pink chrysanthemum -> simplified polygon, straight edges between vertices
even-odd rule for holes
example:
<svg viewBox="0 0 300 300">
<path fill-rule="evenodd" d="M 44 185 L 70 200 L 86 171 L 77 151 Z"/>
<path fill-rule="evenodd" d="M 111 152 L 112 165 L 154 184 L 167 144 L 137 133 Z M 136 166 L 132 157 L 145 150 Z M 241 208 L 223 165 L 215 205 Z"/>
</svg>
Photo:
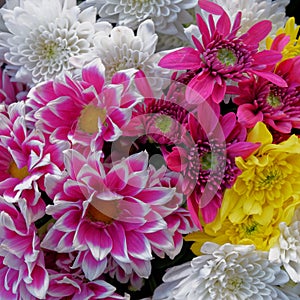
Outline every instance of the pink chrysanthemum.
<svg viewBox="0 0 300 300">
<path fill-rule="evenodd" d="M 238 82 L 247 78 L 247 75 L 257 75 L 267 79 L 280 86 L 286 86 L 285 81 L 279 76 L 269 71 L 268 66 L 278 62 L 281 58 L 281 54 L 273 50 L 266 50 L 258 52 L 259 42 L 263 40 L 269 33 L 272 26 L 271 22 L 267 20 L 259 22 L 253 26 L 243 35 L 237 37 L 237 32 L 240 27 L 241 17 L 241 12 L 238 13 L 232 26 L 229 16 L 222 7 L 212 2 L 205 0 L 199 0 L 199 4 L 200 8 L 214 15 L 221 15 L 216 23 L 212 17 L 209 18 L 209 27 L 198 13 L 197 18 L 197 22 L 202 38 L 202 44 L 195 36 L 193 39 L 196 49 L 189 47 L 185 47 L 170 53 L 161 59 L 159 66 L 171 69 L 182 70 L 190 70 L 194 75 L 188 83 L 187 93 L 191 94 L 188 98 L 190 102 L 197 103 L 211 97 L 216 104 L 222 101 L 226 92 L 226 80 L 230 80 Z"/>
<path fill-rule="evenodd" d="M 3 104 L 8 105 L 14 102 L 25 100 L 28 92 L 28 88 L 24 84 L 15 82 L 14 83 L 8 75 L 6 70 L 2 70 L 2 67 L 0 70 L 0 103 L 5 103 Z"/>
<path fill-rule="evenodd" d="M 66 168 L 68 175 L 62 177 L 48 176 L 46 180 L 47 193 L 54 199 L 54 204 L 47 207 L 47 213 L 53 216 L 57 221 L 47 234 L 43 241 L 42 246 L 47 249 L 64 253 L 79 251 L 72 268 L 81 268 L 88 280 L 95 280 L 104 272 L 108 272 L 108 258 L 112 260 L 123 269 L 126 274 L 134 272 L 139 276 L 145 278 L 149 276 L 151 271 L 152 250 L 159 249 L 170 256 L 175 252 L 177 253 L 178 239 L 173 230 L 169 228 L 164 218 L 174 213 L 183 202 L 182 194 L 176 193 L 175 187 L 164 187 L 158 179 L 165 173 L 161 170 L 155 171 L 148 167 L 148 156 L 146 152 L 141 152 L 116 162 L 109 168 L 100 162 L 102 154 L 98 152 L 91 154 L 86 158 L 78 152 L 73 150 L 67 150 L 65 160 Z"/>
<path fill-rule="evenodd" d="M 82 278 L 77 278 L 67 273 L 54 273 L 49 276 L 50 278 L 49 288 L 47 294 L 47 300 L 53 300 L 70 299 L 75 300 L 90 299 L 121 300 L 127 299 L 115 293 L 116 288 L 103 280 L 86 281 Z"/>
<path fill-rule="evenodd" d="M 213 103 L 211 107 L 207 102 L 203 102 L 198 108 L 197 116 L 190 114 L 187 128 L 190 135 L 185 138 L 185 143 L 172 148 L 171 152 L 165 155 L 168 167 L 173 171 L 182 172 L 184 180 L 183 185 L 183 191 L 188 197 L 188 207 L 195 223 L 201 229 L 201 220 L 208 223 L 213 221 L 221 205 L 224 190 L 232 186 L 237 176 L 240 172 L 235 163 L 235 157 L 239 156 L 246 157 L 252 153 L 259 146 L 251 143 L 245 142 L 246 136 L 246 129 L 237 122 L 234 112 L 229 113 L 224 116 L 219 115 L 218 107 Z"/>
<path fill-rule="evenodd" d="M 124 136 L 134 136 L 142 143 L 148 141 L 155 142 L 161 146 L 167 144 L 176 144 L 181 141 L 182 136 L 186 133 L 185 125 L 187 124 L 187 117 L 189 113 L 190 105 L 185 101 L 184 90 L 185 86 L 177 81 L 171 83 L 166 94 L 162 94 L 159 98 L 156 98 L 150 84 L 142 71 L 140 71 L 135 74 L 135 84 L 139 92 L 143 98 L 143 101 L 136 106 L 133 111 L 132 117 L 128 125 L 124 129 Z"/>
<path fill-rule="evenodd" d="M 35 122 L 35 126 L 46 134 L 50 135 L 50 140 L 54 141 L 61 140 L 68 140 L 85 145 L 89 145 L 91 140 L 98 141 L 97 146 L 101 148 L 102 141 L 115 141 L 123 132 L 119 129 L 130 119 L 132 107 L 137 103 L 137 99 L 127 90 L 130 82 L 128 77 L 123 74 L 116 74 L 112 79 L 112 84 L 105 84 L 104 67 L 100 60 L 96 59 L 82 69 L 82 80 L 73 80 L 66 76 L 65 82 L 53 81 L 49 81 L 35 87 L 29 92 L 27 104 L 32 110 L 28 117 L 29 120 Z"/>
<path fill-rule="evenodd" d="M 273 67 L 275 73 L 283 78 L 287 83 L 287 87 L 280 87 L 263 78 L 256 78 L 252 76 L 247 80 L 240 82 L 238 88 L 232 88 L 238 96 L 234 98 L 234 103 L 238 105 L 237 114 L 239 122 L 248 128 L 253 128 L 257 122 L 264 122 L 273 131 L 282 134 L 290 134 L 293 128 L 300 129 L 300 74 L 300 57 L 295 57 L 283 61 Z M 289 38 L 283 34 L 276 37 L 272 45 L 271 49 L 275 48 L 281 51 L 289 40 Z"/>
<path fill-rule="evenodd" d="M 30 224 L 26 209 L 25 199 L 20 199 L 20 210 L 13 205 L 8 203 L 1 197 L 0 198 L 0 284 L 0 295 L 1 299 L 26 299 L 30 300 L 39 299 L 44 299 L 48 288 L 49 281 L 49 277 L 44 264 L 44 257 L 39 245 L 39 239 L 36 234 L 36 229 L 34 224 Z"/>
<path fill-rule="evenodd" d="M 7 112 L 0 113 L 0 124 L 1 122 L 0 134 L 0 195 L 10 202 L 17 203 L 20 197 L 26 198 L 26 203 L 28 208 L 28 212 L 31 217 L 31 221 L 35 221 L 44 215 L 45 211 L 45 203 L 41 198 L 40 190 L 44 190 L 44 176 L 47 174 L 53 174 L 60 173 L 63 168 L 63 162 L 62 151 L 68 146 L 64 143 L 50 144 L 45 139 L 41 132 L 34 130 L 30 132 L 27 130 L 25 120 L 25 106 L 23 101 L 9 105 Z"/>
</svg>

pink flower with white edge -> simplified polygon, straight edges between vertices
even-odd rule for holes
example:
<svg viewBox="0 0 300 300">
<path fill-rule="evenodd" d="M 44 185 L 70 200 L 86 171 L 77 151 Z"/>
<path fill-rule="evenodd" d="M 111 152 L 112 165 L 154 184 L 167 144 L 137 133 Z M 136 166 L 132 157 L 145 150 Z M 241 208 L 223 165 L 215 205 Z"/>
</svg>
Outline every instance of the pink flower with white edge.
<svg viewBox="0 0 300 300">
<path fill-rule="evenodd" d="M 267 20 L 261 21 L 252 26 L 244 35 L 237 36 L 241 21 L 241 12 L 238 12 L 233 24 L 231 24 L 230 18 L 223 8 L 215 3 L 205 0 L 199 0 L 199 7 L 203 10 L 213 15 L 220 16 L 217 23 L 212 17 L 207 25 L 199 13 L 197 16 L 197 22 L 202 38 L 202 42 L 195 37 L 192 38 L 196 49 L 189 47 L 185 47 L 170 53 L 161 59 L 159 66 L 171 69 L 180 70 L 190 70 L 194 76 L 188 83 L 187 93 L 189 94 L 188 99 L 191 103 L 198 103 L 211 97 L 214 102 L 219 103 L 223 100 L 226 92 L 226 81 L 229 80 L 239 82 L 247 78 L 248 75 L 257 75 L 269 80 L 273 83 L 282 87 L 286 86 L 286 82 L 279 76 L 270 72 L 268 67 L 279 61 L 282 57 L 279 52 L 272 50 L 265 50 L 258 52 L 259 44 L 268 34 L 271 31 L 272 23 Z"/>
<path fill-rule="evenodd" d="M 95 280 L 104 272 L 108 272 L 108 258 L 112 260 L 123 269 L 126 274 L 136 273 L 140 277 L 147 278 L 151 272 L 152 249 L 158 248 L 165 253 L 170 254 L 176 249 L 173 231 L 169 229 L 165 218 L 175 212 L 183 203 L 183 199 L 176 194 L 175 188 L 166 187 L 161 184 L 156 173 L 148 168 L 148 152 L 141 152 L 115 162 L 111 166 L 105 165 L 100 162 L 102 154 L 96 152 L 85 157 L 75 150 L 66 150 L 65 155 L 65 162 L 67 173 L 61 177 L 49 175 L 46 179 L 46 192 L 54 201 L 54 205 L 48 205 L 46 212 L 57 221 L 49 230 L 43 241 L 42 246 L 47 249 L 64 253 L 79 251 L 72 268 L 80 267 L 88 280 Z"/>
<path fill-rule="evenodd" d="M 18 101 L 25 100 L 28 92 L 28 87 L 24 84 L 16 82 L 13 82 L 9 76 L 8 75 L 6 70 L 1 68 L 0 71 L 0 103 L 5 103 L 3 104 L 8 105 L 10 104 Z"/>
<path fill-rule="evenodd" d="M 96 59 L 82 68 L 82 79 L 76 80 L 65 76 L 65 81 L 52 80 L 33 87 L 28 95 L 29 99 L 26 104 L 31 110 L 27 117 L 29 121 L 35 123 L 35 126 L 44 133 L 50 136 L 50 141 L 69 140 L 74 144 L 79 143 L 86 146 L 93 142 L 94 147 L 101 149 L 103 141 L 114 141 L 123 134 L 120 128 L 128 122 L 131 116 L 131 112 L 132 108 L 138 101 L 134 95 L 129 91 L 130 81 L 129 77 L 124 74 L 117 74 L 112 78 L 111 82 L 105 82 L 105 69 L 100 59 Z"/>
<path fill-rule="evenodd" d="M 31 300 L 38 299 L 45 299 L 49 283 L 49 277 L 44 264 L 44 257 L 40 247 L 40 242 L 37 236 L 34 224 L 30 223 L 28 214 L 26 208 L 25 199 L 19 199 L 19 205 L 20 209 L 18 209 L 12 204 L 6 202 L 4 198 L 0 197 L 0 286 L 0 291 L 1 299 L 27 299 Z"/>
<path fill-rule="evenodd" d="M 87 282 L 82 278 L 77 278 L 67 273 L 54 273 L 49 276 L 50 278 L 49 288 L 47 294 L 47 300 L 53 300 L 70 299 L 74 300 L 91 299 L 102 299 L 111 300 L 115 299 L 124 300 L 127 299 L 115 293 L 116 288 L 111 285 L 103 280 L 98 280 Z"/>
<path fill-rule="evenodd" d="M 21 196 L 25 198 L 31 220 L 33 222 L 42 217 L 45 213 L 45 204 L 41 197 L 40 191 L 44 189 L 44 178 L 45 174 L 55 174 L 60 173 L 63 168 L 63 162 L 62 151 L 68 147 L 63 141 L 56 144 L 51 144 L 47 142 L 41 132 L 35 130 L 30 131 L 26 128 L 25 115 L 25 107 L 24 102 L 10 104 L 6 112 L 0 113 L 0 121 L 1 125 L 0 132 L 0 195 L 4 197 L 8 202 L 17 203 Z"/>
</svg>

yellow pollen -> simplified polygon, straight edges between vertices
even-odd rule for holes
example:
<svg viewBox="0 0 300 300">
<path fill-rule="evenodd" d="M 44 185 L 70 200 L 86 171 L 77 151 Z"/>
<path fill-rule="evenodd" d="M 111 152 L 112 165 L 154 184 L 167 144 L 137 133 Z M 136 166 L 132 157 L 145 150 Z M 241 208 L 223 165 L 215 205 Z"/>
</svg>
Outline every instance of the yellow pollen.
<svg viewBox="0 0 300 300">
<path fill-rule="evenodd" d="M 28 176 L 29 174 L 27 166 L 25 166 L 22 168 L 18 168 L 15 162 L 13 161 L 12 161 L 9 166 L 8 172 L 12 177 L 17 178 L 21 180 L 22 180 Z"/>
<path fill-rule="evenodd" d="M 98 132 L 98 120 L 100 119 L 101 123 L 103 124 L 106 118 L 106 110 L 95 106 L 93 105 L 87 105 L 81 112 L 80 117 L 78 123 L 80 129 L 85 132 L 91 134 Z"/>
</svg>

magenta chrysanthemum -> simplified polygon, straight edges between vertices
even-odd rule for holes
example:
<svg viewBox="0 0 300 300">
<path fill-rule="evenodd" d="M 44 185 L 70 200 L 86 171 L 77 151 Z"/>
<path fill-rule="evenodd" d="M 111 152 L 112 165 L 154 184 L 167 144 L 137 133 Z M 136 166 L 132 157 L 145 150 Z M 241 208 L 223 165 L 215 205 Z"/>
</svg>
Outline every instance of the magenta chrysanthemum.
<svg viewBox="0 0 300 300">
<path fill-rule="evenodd" d="M 130 82 L 129 78 L 123 74 L 116 74 L 112 79 L 112 84 L 106 83 L 104 75 L 105 71 L 104 67 L 100 60 L 96 59 L 82 69 L 82 80 L 73 80 L 66 76 L 65 82 L 53 81 L 49 81 L 35 87 L 30 92 L 27 104 L 32 110 L 28 117 L 31 122 L 36 122 L 35 126 L 46 134 L 50 135 L 50 140 L 69 140 L 75 143 L 89 145 L 92 140 L 97 142 L 99 148 L 103 141 L 115 141 L 122 133 L 121 128 L 129 119 L 131 115 L 131 108 L 137 103 L 137 99 L 128 91 L 128 86 Z"/>
<path fill-rule="evenodd" d="M 238 105 L 237 115 L 239 122 L 248 128 L 253 128 L 257 122 L 263 122 L 275 131 L 282 133 L 290 133 L 293 128 L 300 129 L 300 84 L 299 79 L 300 73 L 299 64 L 300 66 L 300 61 L 298 57 L 282 61 L 278 66 L 277 65 L 275 72 L 286 80 L 288 87 L 280 87 L 262 78 L 257 79 L 253 77 L 240 83 L 239 82 L 238 96 L 234 98 L 234 103 Z"/>
<path fill-rule="evenodd" d="M 220 116 L 217 107 L 214 109 L 207 102 L 203 102 L 198 108 L 197 116 L 193 115 L 189 115 L 188 130 L 191 136 L 187 136 L 185 143 L 172 148 L 172 151 L 166 155 L 167 164 L 170 169 L 178 172 L 182 172 L 184 178 L 183 187 L 183 191 L 188 197 L 188 207 L 195 223 L 201 228 L 201 223 L 199 220 L 199 214 L 201 215 L 200 219 L 208 223 L 213 221 L 221 205 L 224 190 L 232 186 L 237 176 L 240 172 L 235 163 L 235 157 L 240 156 L 245 157 L 252 153 L 259 146 L 251 143 L 245 142 L 246 136 L 246 129 L 236 121 L 236 117 L 234 113 L 229 113 L 224 116 Z"/>
<path fill-rule="evenodd" d="M 210 97 L 217 103 L 222 101 L 226 92 L 226 80 L 230 80 L 238 82 L 247 78 L 247 75 L 253 74 L 263 77 L 280 86 L 286 86 L 285 81 L 280 77 L 272 73 L 268 70 L 268 66 L 278 62 L 281 58 L 281 54 L 273 50 L 258 51 L 259 42 L 263 40 L 269 33 L 272 26 L 271 22 L 267 20 L 259 22 L 253 26 L 243 35 L 237 37 L 237 32 L 240 27 L 241 19 L 241 12 L 238 13 L 232 25 L 229 17 L 222 7 L 212 2 L 205 0 L 199 0 L 199 4 L 200 8 L 214 15 L 221 15 L 215 25 L 213 17 L 209 18 L 209 27 L 198 13 L 197 18 L 197 22 L 202 38 L 202 44 L 195 36 L 193 39 L 196 49 L 189 47 L 185 47 L 170 53 L 161 59 L 159 66 L 171 69 L 184 70 L 190 70 L 196 74 L 188 83 L 187 93 L 190 94 L 188 98 L 193 103 L 202 101 Z"/>
<path fill-rule="evenodd" d="M 30 224 L 26 209 L 25 199 L 20 199 L 20 210 L 13 205 L 8 203 L 0 196 L 0 273 L 0 294 L 1 299 L 28 299 L 32 300 L 37 299 L 44 299 L 49 285 L 49 278 L 44 263 L 44 257 L 39 245 L 39 239 L 36 234 L 36 229 L 34 224 Z"/>
<path fill-rule="evenodd" d="M 141 152 L 116 162 L 109 168 L 100 162 L 102 154 L 98 152 L 91 154 L 86 158 L 76 151 L 67 149 L 65 158 L 68 177 L 48 176 L 46 182 L 47 192 L 54 200 L 54 204 L 47 207 L 47 213 L 53 216 L 57 221 L 47 234 L 42 244 L 47 249 L 65 253 L 79 251 L 72 268 L 80 267 L 89 280 L 97 279 L 103 272 L 108 271 L 108 259 L 112 259 L 127 274 L 134 272 L 140 277 L 149 277 L 151 270 L 152 251 L 159 253 L 162 251 L 170 256 L 179 251 L 178 236 L 174 234 L 179 224 L 168 225 L 164 218 L 176 212 L 183 201 L 182 194 L 176 193 L 175 187 L 165 185 L 158 179 L 162 176 L 166 176 L 163 170 L 148 169 L 148 156 L 146 152 Z M 186 228 L 185 233 L 191 230 Z"/>
<path fill-rule="evenodd" d="M 59 142 L 55 145 L 47 142 L 41 132 L 35 130 L 31 131 L 27 131 L 25 120 L 25 106 L 23 101 L 9 105 L 7 112 L 0 113 L 0 121 L 1 125 L 0 132 L 0 194 L 9 202 L 17 203 L 20 197 L 26 198 L 26 202 L 32 221 L 35 221 L 44 215 L 45 211 L 45 204 L 41 197 L 40 191 L 44 189 L 44 176 L 47 174 L 53 174 L 60 173 L 63 168 L 63 161 L 62 152 L 67 146 L 63 143 Z"/>
</svg>

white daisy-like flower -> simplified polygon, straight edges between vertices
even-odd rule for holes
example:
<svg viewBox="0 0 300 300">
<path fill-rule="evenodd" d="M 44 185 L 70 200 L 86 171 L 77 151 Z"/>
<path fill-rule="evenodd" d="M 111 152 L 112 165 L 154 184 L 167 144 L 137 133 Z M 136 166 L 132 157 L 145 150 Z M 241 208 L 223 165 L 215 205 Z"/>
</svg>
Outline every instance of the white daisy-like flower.
<svg viewBox="0 0 300 300">
<path fill-rule="evenodd" d="M 193 8 L 197 5 L 198 0 L 125 0 L 118 1 L 114 0 L 88 0 L 83 3 L 83 6 L 94 5 L 99 9 L 99 14 L 102 19 L 103 20 L 120 25 L 127 26 L 133 29 L 136 29 L 140 23 L 147 19 L 152 19 L 155 25 L 156 31 L 167 34 L 176 34 L 182 30 L 182 24 L 190 23 L 193 19 L 187 10 Z"/>
<path fill-rule="evenodd" d="M 293 281 L 299 283 L 300 281 L 300 221 L 295 221 L 288 227 L 285 222 L 279 224 L 280 231 L 281 233 L 279 237 L 278 241 L 275 246 L 270 249 L 269 253 L 269 257 L 270 261 L 273 261 L 277 263 L 281 263 Z"/>
<path fill-rule="evenodd" d="M 13 0 L 8 0 L 6 6 L 0 9 L 0 13 L 8 32 L 0 32 L 0 53 L 4 53 L 4 58 L 10 69 L 15 71 L 15 79 L 29 84 L 51 79 L 61 74 L 65 71 L 71 71 L 71 67 L 68 58 L 89 52 L 92 46 L 91 42 L 95 31 L 94 26 L 96 22 L 97 9 L 91 7 L 81 12 L 79 8 L 76 4 L 76 0 L 21 0 L 17 1 Z"/>
<path fill-rule="evenodd" d="M 271 36 L 275 35 L 276 31 L 285 24 L 286 18 L 285 8 L 289 4 L 290 0 L 231 0 L 214 0 L 212 1 L 220 5 L 221 5 L 231 18 L 231 21 L 233 21 L 238 11 L 241 11 L 242 13 L 241 27 L 239 31 L 240 34 L 244 33 L 252 26 L 256 23 L 263 20 L 270 20 L 272 23 L 272 27 Z"/>
<path fill-rule="evenodd" d="M 110 80 L 115 73 L 129 69 L 142 70 L 150 81 L 153 89 L 161 92 L 161 89 L 166 81 L 165 79 L 169 79 L 171 75 L 172 71 L 158 66 L 158 63 L 164 54 L 164 52 L 156 53 L 155 52 L 158 37 L 155 32 L 153 20 L 146 20 L 140 24 L 135 35 L 134 31 L 130 28 L 126 26 L 119 26 L 113 27 L 109 22 L 101 22 L 97 23 L 97 32 L 93 40 L 94 46 L 93 52 L 86 55 L 78 56 L 71 59 L 70 61 L 77 69 L 81 69 L 85 64 L 99 57 L 105 67 L 105 74 L 107 79 Z"/>
<path fill-rule="evenodd" d="M 190 262 L 168 269 L 163 278 L 164 283 L 155 290 L 153 298 L 155 300 L 161 299 L 210 300 L 220 299 L 229 300 L 264 300 L 283 299 L 288 300 L 293 299 L 293 294 L 287 294 L 276 286 L 287 283 L 289 278 L 286 272 L 280 268 L 280 265 L 269 261 L 267 252 L 264 252 L 255 250 L 254 245 L 237 245 L 225 244 L 220 246 L 214 243 L 207 242 L 202 246 L 201 251 L 203 255 L 195 258 Z"/>
</svg>

